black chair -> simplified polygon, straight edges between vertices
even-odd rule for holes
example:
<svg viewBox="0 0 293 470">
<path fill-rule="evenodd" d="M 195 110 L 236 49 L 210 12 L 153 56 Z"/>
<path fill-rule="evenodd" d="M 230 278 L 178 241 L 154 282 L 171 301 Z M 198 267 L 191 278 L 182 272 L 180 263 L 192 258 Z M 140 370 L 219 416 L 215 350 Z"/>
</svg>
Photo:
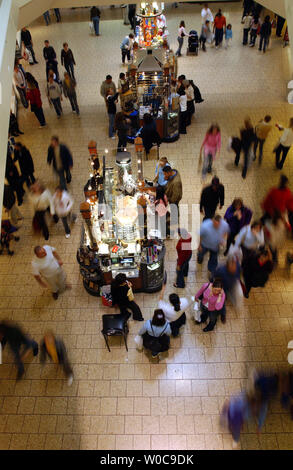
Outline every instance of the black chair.
<svg viewBox="0 0 293 470">
<path fill-rule="evenodd" d="M 103 328 L 101 332 L 103 334 L 107 347 L 110 353 L 108 341 L 108 336 L 123 336 L 126 349 L 128 352 L 127 341 L 127 335 L 129 331 L 127 323 L 128 318 L 121 314 L 106 314 L 102 316 Z"/>
</svg>

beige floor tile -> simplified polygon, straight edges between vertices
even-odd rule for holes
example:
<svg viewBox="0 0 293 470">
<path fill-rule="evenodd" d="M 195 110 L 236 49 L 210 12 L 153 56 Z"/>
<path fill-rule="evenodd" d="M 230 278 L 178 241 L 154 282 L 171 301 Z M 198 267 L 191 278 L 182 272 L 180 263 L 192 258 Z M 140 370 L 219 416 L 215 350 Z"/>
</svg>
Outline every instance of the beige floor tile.
<svg viewBox="0 0 293 470">
<path fill-rule="evenodd" d="M 80 437 L 80 450 L 97 450 L 98 448 L 98 436 L 91 435 L 82 434 Z M 103 437 L 101 436 L 99 436 L 99 437 Z"/>
<path fill-rule="evenodd" d="M 133 436 L 121 435 L 116 435 L 116 450 L 132 450 L 133 448 Z"/>
<path fill-rule="evenodd" d="M 109 416 L 108 419 L 107 433 L 110 434 L 117 434 L 117 433 L 121 434 L 121 435 L 125 433 L 125 420 L 124 416 Z"/>
<path fill-rule="evenodd" d="M 151 447 L 150 439 L 150 435 L 134 435 L 133 438 L 133 449 L 136 450 L 149 450 Z"/>
<path fill-rule="evenodd" d="M 140 416 L 125 416 L 125 434 L 142 434 L 142 417 Z"/>
<path fill-rule="evenodd" d="M 98 449 L 101 450 L 113 450 L 116 448 L 115 445 L 115 436 L 107 435 L 99 435 L 98 438 Z M 93 436 L 96 438 L 97 438 L 97 436 Z"/>
</svg>

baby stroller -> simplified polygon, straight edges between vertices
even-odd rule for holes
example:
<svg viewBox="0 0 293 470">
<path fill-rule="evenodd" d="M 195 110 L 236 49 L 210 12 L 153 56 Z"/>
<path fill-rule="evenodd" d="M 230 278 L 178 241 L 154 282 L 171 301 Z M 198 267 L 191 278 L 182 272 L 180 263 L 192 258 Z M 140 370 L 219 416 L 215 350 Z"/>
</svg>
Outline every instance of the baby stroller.
<svg viewBox="0 0 293 470">
<path fill-rule="evenodd" d="M 198 31 L 192 30 L 189 33 L 188 42 L 187 55 L 198 55 L 199 41 L 199 40 L 197 32 Z"/>
</svg>

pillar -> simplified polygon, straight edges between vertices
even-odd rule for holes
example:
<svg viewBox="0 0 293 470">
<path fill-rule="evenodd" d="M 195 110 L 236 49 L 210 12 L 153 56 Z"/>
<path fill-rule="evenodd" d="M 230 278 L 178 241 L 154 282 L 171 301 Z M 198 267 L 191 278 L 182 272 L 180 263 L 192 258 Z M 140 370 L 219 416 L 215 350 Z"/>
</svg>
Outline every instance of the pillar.
<svg viewBox="0 0 293 470">
<path fill-rule="evenodd" d="M 4 186 L 7 146 L 9 120 L 12 90 L 12 79 L 14 64 L 15 50 L 19 8 L 15 4 L 14 0 L 3 0 L 0 4 L 0 214 L 2 213 L 3 191 Z"/>
</svg>

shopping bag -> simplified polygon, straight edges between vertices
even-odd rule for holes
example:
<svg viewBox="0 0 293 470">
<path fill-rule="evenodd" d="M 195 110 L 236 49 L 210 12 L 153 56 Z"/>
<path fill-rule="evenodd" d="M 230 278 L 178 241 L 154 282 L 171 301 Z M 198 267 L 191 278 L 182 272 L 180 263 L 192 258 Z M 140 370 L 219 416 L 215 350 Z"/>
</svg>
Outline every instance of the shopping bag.
<svg viewBox="0 0 293 470">
<path fill-rule="evenodd" d="M 127 293 L 128 300 L 130 301 L 130 302 L 134 300 L 134 295 L 131 287 L 130 287 Z"/>
<path fill-rule="evenodd" d="M 136 345 L 136 347 L 138 350 L 142 350 L 143 348 L 143 339 L 141 335 L 137 335 L 134 337 L 134 341 Z"/>
<path fill-rule="evenodd" d="M 27 59 L 29 63 L 32 64 L 34 63 L 31 51 L 29 49 L 25 48 L 25 53 L 27 58 L 26 61 Z"/>
<path fill-rule="evenodd" d="M 201 320 L 201 313 L 200 306 L 198 301 L 195 301 L 193 309 L 193 317 L 195 321 L 199 323 Z"/>
</svg>

